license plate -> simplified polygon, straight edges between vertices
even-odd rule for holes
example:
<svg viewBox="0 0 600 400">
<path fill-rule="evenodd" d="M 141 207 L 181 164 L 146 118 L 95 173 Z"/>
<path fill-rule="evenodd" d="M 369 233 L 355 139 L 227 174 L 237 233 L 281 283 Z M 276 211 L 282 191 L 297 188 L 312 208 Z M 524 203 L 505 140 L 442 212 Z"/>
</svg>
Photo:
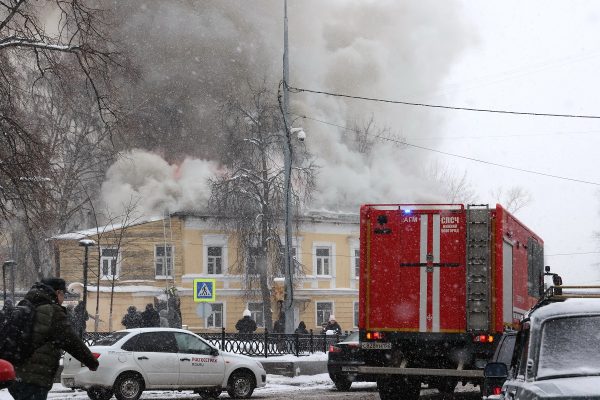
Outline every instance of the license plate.
<svg viewBox="0 0 600 400">
<path fill-rule="evenodd" d="M 392 344 L 389 342 L 362 342 L 361 344 L 361 348 L 364 349 L 383 349 L 383 350 L 392 348 Z"/>
<path fill-rule="evenodd" d="M 342 371 L 347 372 L 358 372 L 358 367 L 354 366 L 342 366 Z"/>
<path fill-rule="evenodd" d="M 63 386 L 69 387 L 74 386 L 74 378 L 63 378 L 62 381 Z"/>
</svg>

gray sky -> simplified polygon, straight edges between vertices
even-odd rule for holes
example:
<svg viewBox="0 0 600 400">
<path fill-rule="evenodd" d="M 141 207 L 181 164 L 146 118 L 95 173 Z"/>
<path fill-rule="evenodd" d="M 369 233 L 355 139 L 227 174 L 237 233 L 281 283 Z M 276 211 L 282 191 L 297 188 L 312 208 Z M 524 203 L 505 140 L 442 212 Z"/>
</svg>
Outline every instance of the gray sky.
<svg viewBox="0 0 600 400">
<path fill-rule="evenodd" d="M 420 95 L 418 99 L 449 105 L 507 110 L 569 114 L 600 115 L 597 98 L 600 91 L 600 29 L 597 3 L 590 1 L 539 1 L 527 2 L 507 1 L 481 2 L 463 1 L 462 15 L 471 23 L 478 43 L 468 48 L 437 91 Z M 598 160 L 600 141 L 600 120 L 497 115 L 454 111 L 448 111 L 439 134 L 444 137 L 441 143 L 432 142 L 436 149 L 501 164 L 555 175 L 600 183 Z M 538 233 L 545 241 L 545 254 L 599 252 L 598 241 L 593 238 L 594 231 L 600 231 L 600 186 L 578 183 L 518 172 L 450 157 L 440 156 L 459 168 L 466 169 L 482 200 L 493 202 L 489 195 L 491 189 L 501 186 L 519 185 L 529 189 L 533 201 L 516 215 Z M 563 276 L 565 284 L 600 282 L 599 264 L 600 254 L 546 257 L 546 263 Z M 419 140 L 416 144 L 431 145 L 431 141 Z"/>
</svg>

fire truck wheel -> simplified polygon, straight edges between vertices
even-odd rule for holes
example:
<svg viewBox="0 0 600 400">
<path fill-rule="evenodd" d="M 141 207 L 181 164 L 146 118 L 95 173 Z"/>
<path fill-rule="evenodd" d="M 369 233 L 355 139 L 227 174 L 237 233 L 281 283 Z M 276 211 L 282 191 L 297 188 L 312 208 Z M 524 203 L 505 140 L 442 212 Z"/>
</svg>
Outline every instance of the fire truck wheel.
<svg viewBox="0 0 600 400">
<path fill-rule="evenodd" d="M 344 376 L 337 376 L 333 381 L 335 386 L 337 390 L 342 391 L 348 391 L 352 385 L 352 381 L 348 380 L 349 379 Z"/>
</svg>

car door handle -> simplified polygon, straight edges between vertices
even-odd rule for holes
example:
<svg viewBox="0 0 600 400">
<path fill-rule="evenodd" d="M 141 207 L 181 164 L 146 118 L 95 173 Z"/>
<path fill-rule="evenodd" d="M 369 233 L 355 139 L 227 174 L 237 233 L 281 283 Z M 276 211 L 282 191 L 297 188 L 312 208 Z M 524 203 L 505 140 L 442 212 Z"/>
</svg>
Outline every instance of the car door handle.
<svg viewBox="0 0 600 400">
<path fill-rule="evenodd" d="M 188 358 L 181 358 L 180 361 L 190 361 L 190 359 Z"/>
<path fill-rule="evenodd" d="M 141 356 L 141 357 L 136 358 L 139 360 L 148 360 L 149 358 L 145 356 Z"/>
</svg>

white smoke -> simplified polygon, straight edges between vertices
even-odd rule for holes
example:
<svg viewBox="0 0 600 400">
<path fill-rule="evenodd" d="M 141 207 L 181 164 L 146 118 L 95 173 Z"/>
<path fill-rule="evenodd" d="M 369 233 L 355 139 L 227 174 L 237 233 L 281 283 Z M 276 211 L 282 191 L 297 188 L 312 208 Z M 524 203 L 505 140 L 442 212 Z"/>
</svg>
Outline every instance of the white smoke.
<svg viewBox="0 0 600 400">
<path fill-rule="evenodd" d="M 461 6 L 459 2 L 427 0 L 412 2 L 390 0 L 290 0 L 288 6 L 291 86 L 378 98 L 429 103 L 455 61 L 474 41 L 472 34 L 459 16 Z M 156 121 L 172 121 L 173 109 L 194 111 L 180 113 L 184 119 L 179 128 L 169 124 L 153 128 L 161 135 L 178 128 L 203 147 L 181 150 L 174 141 L 167 142 L 178 153 L 188 150 L 195 156 L 211 157 L 211 146 L 219 146 L 216 107 L 222 99 L 232 96 L 249 81 L 261 81 L 266 75 L 275 88 L 280 78 L 283 37 L 283 3 L 278 0 L 252 1 L 252 6 L 232 0 L 206 1 L 202 7 L 188 6 L 181 2 L 150 2 L 148 7 L 130 7 L 130 23 L 123 27 L 124 36 L 142 41 L 133 48 L 143 69 L 143 84 L 131 94 L 154 90 L 165 95 L 149 114 L 167 112 Z M 351 132 L 315 120 L 346 126 L 373 118 L 378 127 L 387 128 L 397 137 L 434 136 L 443 119 L 441 111 L 406 106 L 385 104 L 303 93 L 291 93 L 292 116 L 305 115 L 311 119 L 296 119 L 294 126 L 302 126 L 307 133 L 306 144 L 320 166 L 313 208 L 356 210 L 359 204 L 370 202 L 411 202 L 444 201 L 439 185 L 425 173 L 429 163 L 426 152 L 379 139 L 369 155 L 359 152 L 353 144 Z M 211 162 L 187 159 L 181 166 L 179 179 L 174 178 L 175 167 L 153 154 L 134 152 L 110 168 L 103 190 L 105 202 L 117 206 L 136 194 L 147 210 L 194 208 L 206 201 L 209 191 L 202 183 L 217 168 Z M 142 129 L 153 129 L 147 123 Z M 173 107 L 160 108 L 173 102 Z"/>
<path fill-rule="evenodd" d="M 205 209 L 210 196 L 210 189 L 207 181 L 217 173 L 217 164 L 211 161 L 186 158 L 180 166 L 167 163 L 164 159 L 155 154 L 140 150 L 134 150 L 123 155 L 107 170 L 106 179 L 102 186 L 102 199 L 111 215 L 121 215 L 125 209 L 132 205 L 136 205 L 136 211 L 142 214 L 151 215 L 162 214 L 165 210 L 174 211 L 189 209 Z"/>
</svg>

